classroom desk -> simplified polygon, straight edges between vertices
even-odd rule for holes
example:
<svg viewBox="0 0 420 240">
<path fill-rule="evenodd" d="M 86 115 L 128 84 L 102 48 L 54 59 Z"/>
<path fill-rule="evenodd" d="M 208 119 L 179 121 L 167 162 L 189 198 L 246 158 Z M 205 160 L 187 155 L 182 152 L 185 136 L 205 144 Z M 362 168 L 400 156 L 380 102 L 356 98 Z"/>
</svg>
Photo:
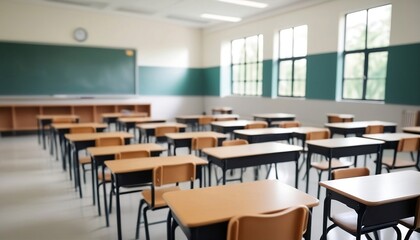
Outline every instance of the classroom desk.
<svg viewBox="0 0 420 240">
<path fill-rule="evenodd" d="M 270 127 L 272 124 L 272 122 L 277 121 L 294 121 L 296 116 L 294 114 L 282 113 L 267 113 L 265 114 L 254 114 L 253 116 L 255 121 L 259 120 L 266 121 Z"/>
<path fill-rule="evenodd" d="M 163 123 L 146 123 L 136 124 L 136 128 L 139 129 L 139 138 L 138 142 L 141 142 L 142 136 L 146 136 L 145 137 L 147 143 L 150 142 L 150 138 L 151 136 L 155 136 L 155 129 L 158 127 L 177 127 L 179 130 L 179 132 L 185 132 L 187 125 L 185 124 L 170 122 L 165 122 Z"/>
<path fill-rule="evenodd" d="M 405 127 L 403 128 L 403 132 L 415 134 L 420 134 L 420 126 L 415 126 L 417 127 Z"/>
<path fill-rule="evenodd" d="M 233 108 L 229 107 L 216 107 L 212 108 L 212 113 L 213 115 L 218 113 L 221 114 L 232 114 L 233 112 Z"/>
<path fill-rule="evenodd" d="M 394 150 L 393 159 L 396 159 L 397 155 L 398 148 L 399 142 L 402 138 L 420 138 L 420 135 L 416 134 L 406 133 L 382 133 L 380 134 L 364 134 L 363 137 L 373 139 L 384 141 L 385 143 L 383 148 L 386 149 L 390 149 Z M 417 157 L 420 157 L 420 148 L 417 153 Z M 420 170 L 420 166 L 416 166 L 418 167 L 416 168 Z M 414 157 L 415 156 L 411 155 L 413 160 L 414 160 Z"/>
<path fill-rule="evenodd" d="M 189 152 L 191 155 L 191 150 L 192 138 L 197 137 L 216 137 L 218 140 L 218 145 L 222 145 L 220 144 L 226 139 L 225 135 L 220 133 L 208 131 L 204 132 L 194 132 L 174 133 L 170 133 L 166 134 L 167 139 L 168 143 L 168 155 L 170 152 L 172 146 L 173 148 L 173 155 L 176 155 L 176 148 L 184 147 L 188 147 L 189 148 Z"/>
<path fill-rule="evenodd" d="M 397 124 L 396 123 L 380 121 L 357 121 L 355 122 L 331 123 L 327 123 L 326 122 L 325 127 L 329 128 L 331 132 L 331 136 L 332 138 L 334 134 L 340 134 L 345 136 L 345 137 L 349 134 L 354 134 L 359 137 L 365 133 L 365 130 L 367 126 L 372 125 L 383 125 L 384 127 L 384 132 L 396 132 L 396 128 Z"/>
<path fill-rule="evenodd" d="M 119 118 L 118 118 L 116 123 L 117 127 L 117 130 L 121 131 L 125 131 L 129 132 L 132 129 L 134 129 L 136 124 L 147 123 L 162 123 L 167 121 L 164 119 L 153 119 L 149 117 L 121 117 Z"/>
<path fill-rule="evenodd" d="M 118 146 L 92 147 L 87 148 L 87 153 L 91 156 L 92 160 L 92 185 L 93 195 L 96 191 L 96 199 L 98 199 L 98 214 L 101 215 L 101 211 L 99 197 L 99 191 L 96 189 L 98 185 L 97 179 L 98 173 L 98 168 L 101 167 L 102 172 L 102 176 L 106 176 L 105 175 L 104 161 L 111 160 L 115 159 L 115 155 L 120 152 L 129 151 L 148 150 L 152 156 L 158 156 L 166 149 L 160 145 L 151 143 L 153 144 L 133 144 Z M 106 184 L 102 184 L 103 193 L 104 205 L 107 206 L 106 193 Z M 106 225 L 109 226 L 108 209 L 105 207 L 105 211 Z M 95 204 L 95 197 L 94 202 Z"/>
<path fill-rule="evenodd" d="M 107 127 L 107 125 L 103 123 L 52 123 L 51 126 L 53 135 L 51 139 L 51 146 L 55 145 L 56 158 L 57 157 L 58 158 L 57 142 L 56 141 L 58 135 L 59 143 L 60 147 L 62 156 L 60 157 L 62 158 L 63 170 L 66 170 L 66 161 L 65 147 L 66 147 L 64 135 L 70 132 L 71 127 L 92 127 L 96 129 L 96 132 L 103 132 Z"/>
<path fill-rule="evenodd" d="M 373 153 L 377 154 L 376 165 L 376 174 L 380 174 L 381 172 L 382 163 L 383 141 L 376 140 L 358 137 L 351 137 L 347 138 L 340 138 L 317 140 L 310 140 L 306 142 L 308 149 L 308 153 L 306 161 L 306 169 L 307 173 L 306 182 L 306 192 L 308 192 L 309 182 L 309 173 L 311 158 L 312 154 L 319 154 L 325 156 L 328 160 L 329 164 L 328 175 L 328 179 L 331 179 L 331 159 L 336 158 L 355 156 L 356 159 L 358 155 L 364 155 Z"/>
<path fill-rule="evenodd" d="M 227 133 L 233 133 L 235 129 L 236 130 L 239 130 L 244 129 L 246 125 L 251 123 L 255 123 L 257 121 L 243 120 L 237 120 L 233 121 L 216 121 L 211 123 L 212 132 L 213 131 L 214 131 L 226 134 Z"/>
<path fill-rule="evenodd" d="M 340 119 L 340 122 L 353 122 L 354 116 L 355 115 L 349 114 L 344 114 L 332 113 L 328 113 L 327 115 L 327 119 L 329 117 L 336 117 Z"/>
<path fill-rule="evenodd" d="M 212 117 L 216 120 L 222 121 L 221 120 L 229 118 L 233 118 L 237 120 L 239 119 L 239 115 L 235 114 L 214 114 L 212 115 L 185 115 L 176 117 L 176 122 L 185 124 L 190 125 L 193 127 L 191 128 L 197 127 L 198 129 L 198 122 L 201 117 L 208 117 L 208 116 Z"/>
<path fill-rule="evenodd" d="M 360 235 L 370 231 L 375 230 L 375 227 L 383 228 L 396 225 L 400 219 L 408 217 L 414 216 L 417 199 L 420 195 L 420 173 L 416 171 L 402 171 L 385 174 L 376 175 L 319 182 L 320 185 L 326 188 L 327 192 L 324 202 L 323 225 L 323 234 L 320 239 L 326 239 L 327 222 L 331 212 L 331 200 L 336 200 L 345 204 L 349 207 L 355 210 L 358 216 L 357 227 L 358 237 L 355 239 L 361 239 Z"/>
<path fill-rule="evenodd" d="M 153 170 L 155 167 L 172 164 L 191 163 L 195 163 L 197 167 L 197 176 L 201 177 L 201 166 L 206 165 L 207 161 L 201 158 L 191 155 L 183 156 L 155 157 L 138 159 L 132 159 L 113 161 L 105 161 L 105 164 L 113 175 L 113 183 L 115 187 L 116 195 L 116 210 L 118 238 L 120 240 L 122 239 L 121 217 L 120 206 L 120 187 L 129 186 L 150 186 L 153 175 Z"/>
<path fill-rule="evenodd" d="M 148 113 L 146 112 L 115 112 L 113 113 L 105 113 L 101 114 L 102 120 L 105 123 L 109 126 L 113 123 L 116 124 L 118 118 L 125 117 L 148 117 Z"/>
<path fill-rule="evenodd" d="M 259 129 L 250 129 L 238 130 L 234 130 L 234 138 L 238 138 L 246 140 L 250 143 L 268 142 L 271 141 L 280 141 L 289 140 L 291 137 L 292 132 L 293 131 L 288 128 L 263 128 Z"/>
<path fill-rule="evenodd" d="M 222 169 L 223 173 L 222 180 L 224 185 L 226 182 L 226 172 L 230 169 L 251 167 L 252 166 L 258 166 L 266 164 L 294 161 L 296 166 L 295 175 L 295 187 L 298 188 L 298 161 L 302 147 L 292 145 L 275 142 L 265 142 L 263 143 L 258 143 L 243 145 L 208 148 L 202 150 L 206 154 L 209 161 L 209 184 L 211 187 L 211 165 L 214 164 Z"/>
<path fill-rule="evenodd" d="M 189 240 L 225 240 L 227 235 L 228 222 L 232 217 L 243 214 L 256 214 L 278 212 L 297 205 L 305 205 L 311 210 L 320 203 L 317 199 L 303 192 L 277 180 L 263 180 L 259 181 L 196 189 L 167 193 L 162 196 L 169 206 L 171 218 L 168 218 L 168 225 L 174 224 L 174 229 L 178 224 Z M 311 215 L 309 215 L 307 230 L 304 237 L 309 240 L 311 236 Z M 174 239 L 174 234 L 169 234 L 169 239 Z"/>
<path fill-rule="evenodd" d="M 79 195 L 82 199 L 82 191 L 80 178 L 79 159 L 79 151 L 85 149 L 89 147 L 95 146 L 96 142 L 96 139 L 103 137 L 123 137 L 125 140 L 125 144 L 129 144 L 131 138 L 133 138 L 133 134 L 125 132 L 101 132 L 97 133 L 85 133 L 69 134 L 65 134 L 65 138 L 67 142 L 68 147 L 67 149 L 69 161 L 69 168 L 71 165 L 71 145 L 74 149 L 73 160 L 73 165 L 75 180 L 75 187 L 79 189 Z M 71 173 L 71 168 L 70 171 Z"/>
<path fill-rule="evenodd" d="M 36 115 L 38 128 L 37 132 L 38 138 L 38 142 L 41 143 L 41 137 L 42 139 L 42 143 L 43 149 L 46 149 L 46 137 L 45 130 L 46 132 L 46 127 L 52 123 L 54 118 L 71 118 L 75 120 L 73 121 L 79 122 L 79 116 L 77 115 Z"/>
</svg>

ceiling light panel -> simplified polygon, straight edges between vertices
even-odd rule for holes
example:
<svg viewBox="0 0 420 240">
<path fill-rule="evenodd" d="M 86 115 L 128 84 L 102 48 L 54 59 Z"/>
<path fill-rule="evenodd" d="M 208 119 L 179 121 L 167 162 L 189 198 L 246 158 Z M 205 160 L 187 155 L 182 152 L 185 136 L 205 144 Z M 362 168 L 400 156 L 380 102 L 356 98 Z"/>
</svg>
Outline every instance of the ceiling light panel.
<svg viewBox="0 0 420 240">
<path fill-rule="evenodd" d="M 242 0 L 218 0 L 218 1 L 227 3 L 239 5 L 248 7 L 259 8 L 265 8 L 269 5 L 266 3 L 258 2 L 254 1 Z"/>
<path fill-rule="evenodd" d="M 225 16 L 213 14 L 203 13 L 205 14 L 201 14 L 202 19 L 203 18 L 217 20 L 231 22 L 237 22 L 241 21 L 241 18 L 228 16 Z"/>
</svg>

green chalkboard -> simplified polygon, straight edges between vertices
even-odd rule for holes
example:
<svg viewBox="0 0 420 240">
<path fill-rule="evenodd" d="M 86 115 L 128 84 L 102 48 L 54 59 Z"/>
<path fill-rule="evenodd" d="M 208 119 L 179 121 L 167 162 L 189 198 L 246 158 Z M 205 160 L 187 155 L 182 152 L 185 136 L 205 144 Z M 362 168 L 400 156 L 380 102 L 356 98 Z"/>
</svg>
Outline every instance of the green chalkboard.
<svg viewBox="0 0 420 240">
<path fill-rule="evenodd" d="M 5 42 L 0 42 L 0 95 L 53 95 L 58 94 L 81 95 L 110 94 L 135 94 L 135 83 L 136 79 L 135 74 L 136 68 L 135 57 L 135 51 L 130 51 L 134 54 L 127 54 L 126 49 L 119 49 L 84 47 L 32 44 Z"/>
</svg>

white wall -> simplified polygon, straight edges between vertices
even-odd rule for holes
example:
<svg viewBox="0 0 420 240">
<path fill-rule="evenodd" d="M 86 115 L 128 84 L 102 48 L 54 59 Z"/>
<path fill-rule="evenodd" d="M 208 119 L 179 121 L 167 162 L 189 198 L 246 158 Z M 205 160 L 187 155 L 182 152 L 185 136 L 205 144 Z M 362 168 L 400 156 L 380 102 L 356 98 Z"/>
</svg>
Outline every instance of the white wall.
<svg viewBox="0 0 420 240">
<path fill-rule="evenodd" d="M 351 12 L 382 5 L 392 3 L 393 9 L 391 32 L 391 45 L 396 45 L 414 43 L 420 43 L 420 29 L 417 25 L 420 21 L 420 0 L 354 0 L 350 1 L 344 0 L 336 0 L 332 1 L 319 1 L 314 5 L 292 10 L 288 12 L 280 12 L 276 15 L 251 22 L 239 24 L 235 27 L 231 27 L 203 30 L 203 63 L 204 67 L 219 66 L 221 61 L 221 51 L 214 51 L 234 39 L 257 34 L 264 33 L 264 59 L 274 59 L 275 34 L 281 29 L 306 24 L 308 25 L 308 54 L 313 54 L 337 52 L 339 48 L 340 33 L 345 13 Z M 284 112 L 297 114 L 297 119 L 301 121 L 306 125 L 321 126 L 326 122 L 326 113 L 334 112 L 355 114 L 357 120 L 384 120 L 396 122 L 402 126 L 402 111 L 407 110 L 420 110 L 420 106 L 409 106 L 362 102 L 342 102 L 285 98 L 272 99 L 256 97 L 212 97 L 205 97 L 206 112 L 214 106 L 232 106 L 235 112 L 246 118 L 251 118 L 254 113 Z"/>
<path fill-rule="evenodd" d="M 66 45 L 113 48 L 128 48 L 137 50 L 137 66 L 179 67 L 201 67 L 201 30 L 163 22 L 153 21 L 130 14 L 122 14 L 102 13 L 98 11 L 81 8 L 65 8 L 58 6 L 48 6 L 44 4 L 25 4 L 11 0 L 0 0 L 0 41 L 24 42 L 57 45 Z M 202 112 L 204 104 L 201 97 L 165 96 L 135 97 L 111 99 L 115 103 L 121 103 L 129 101 L 151 103 L 152 107 L 152 116 L 159 118 L 171 118 L 181 114 Z M 38 102 L 46 103 L 51 102 L 57 102 L 57 99 L 34 98 L 36 100 L 9 98 L 0 98 L 0 103 L 20 102 L 25 101 L 33 103 Z M 74 40 L 72 36 L 73 30 L 78 27 L 83 27 L 87 30 L 89 35 L 87 41 L 80 43 Z M 83 100 L 67 99 L 58 99 L 59 102 L 79 102 Z M 98 98 L 95 102 L 106 102 L 105 98 Z"/>
</svg>

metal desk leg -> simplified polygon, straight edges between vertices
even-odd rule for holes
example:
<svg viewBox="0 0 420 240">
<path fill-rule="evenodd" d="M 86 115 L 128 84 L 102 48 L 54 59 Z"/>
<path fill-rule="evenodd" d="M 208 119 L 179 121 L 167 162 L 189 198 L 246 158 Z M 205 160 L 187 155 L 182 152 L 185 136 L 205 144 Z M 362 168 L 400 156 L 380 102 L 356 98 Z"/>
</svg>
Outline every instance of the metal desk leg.
<svg viewBox="0 0 420 240">
<path fill-rule="evenodd" d="M 115 180 L 116 200 L 116 210 L 117 224 L 118 240 L 122 240 L 122 236 L 121 221 L 120 203 L 119 188 L 118 177 L 114 177 L 113 179 Z"/>
</svg>

